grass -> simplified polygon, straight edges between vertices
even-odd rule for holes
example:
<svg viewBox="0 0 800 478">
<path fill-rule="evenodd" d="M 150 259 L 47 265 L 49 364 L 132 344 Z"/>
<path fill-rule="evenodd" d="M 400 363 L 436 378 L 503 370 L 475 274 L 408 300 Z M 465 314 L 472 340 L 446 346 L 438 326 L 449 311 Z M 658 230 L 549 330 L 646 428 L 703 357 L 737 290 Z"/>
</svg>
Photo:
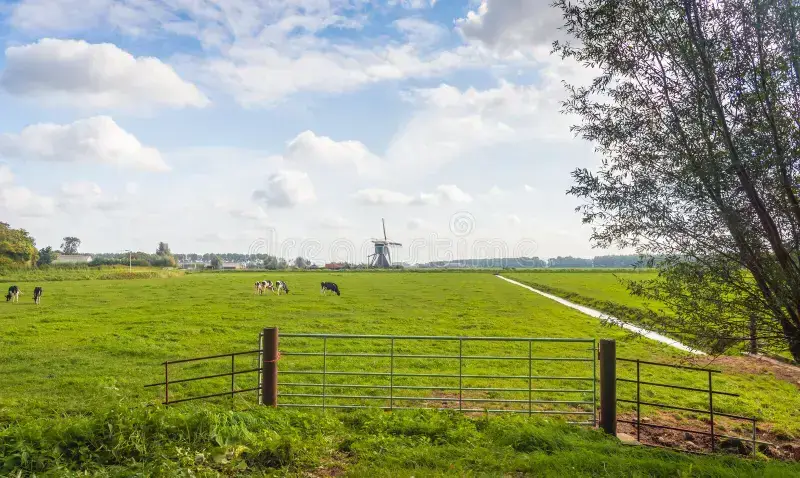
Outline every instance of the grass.
<svg viewBox="0 0 800 478">
<path fill-rule="evenodd" d="M 590 301 L 594 304 L 609 302 L 619 305 L 634 308 L 646 308 L 657 310 L 664 307 L 664 304 L 631 295 L 620 280 L 647 280 L 657 278 L 657 273 L 653 271 L 630 272 L 584 273 L 576 271 L 558 271 L 549 273 L 529 272 L 515 272 L 503 275 L 505 276 L 532 285 L 544 286 L 550 289 L 559 291 L 561 294 L 582 297 L 585 302 Z"/>
<path fill-rule="evenodd" d="M 210 444 L 196 443 L 170 431 L 170 419 L 222 420 L 235 415 L 239 420 L 304 421 L 331 421 L 333 428 L 316 437 L 327 445 L 351 433 L 348 414 L 321 416 L 285 409 L 268 413 L 253 406 L 255 395 L 239 396 L 233 406 L 250 412 L 231 415 L 214 407 L 231 408 L 230 399 L 184 405 L 169 411 L 160 410 L 160 391 L 142 385 L 163 380 L 164 360 L 256 349 L 258 332 L 265 326 L 278 326 L 282 332 L 415 335 L 593 338 L 617 338 L 619 356 L 659 361 L 680 361 L 684 355 L 663 345 L 630 337 L 619 329 L 605 327 L 594 319 L 484 273 L 396 274 L 281 273 L 191 274 L 179 277 L 125 280 L 39 282 L 46 289 L 41 306 L 35 307 L 28 293 L 19 304 L 0 304 L 0 428 L 0 446 L 25 446 L 30 460 L 44 460 L 43 468 L 56 470 L 60 462 L 52 459 L 46 431 L 88 426 L 115 409 L 113 420 L 130 423 L 150 417 L 166 451 L 132 462 L 128 455 L 97 466 L 125 467 L 147 473 L 175 458 L 175 447 L 186 448 L 188 455 Z M 574 461 L 578 475 L 592 476 L 580 461 L 579 447 L 596 442 L 600 454 L 614 445 L 582 434 L 562 457 L 549 457 L 543 452 L 531 457 L 500 440 L 485 457 L 477 436 L 462 449 L 453 442 L 418 442 L 363 431 L 363 449 L 347 470 L 366 476 L 395 465 L 388 456 L 378 460 L 369 454 L 378 450 L 397 451 L 397 469 L 412 470 L 416 459 L 423 475 L 475 469 L 491 475 L 499 470 L 525 470 Z M 714 408 L 731 414 L 754 415 L 786 434 L 800 434 L 800 397 L 795 386 L 765 375 L 727 374 L 715 380 L 715 388 L 741 393 L 741 398 L 720 397 Z M 688 458 L 671 458 L 661 467 L 654 464 L 664 460 L 650 451 L 630 451 L 608 461 L 611 475 L 624 460 L 643 460 L 628 476 L 650 476 L 646 463 L 652 463 L 655 475 L 675 476 L 681 466 L 707 466 Z M 476 360 L 466 366 L 465 373 L 527 375 L 527 362 Z M 537 362 L 535 375 L 592 376 L 591 362 Z M 702 387 L 706 377 L 689 372 L 652 368 L 642 375 L 648 380 Z M 465 355 L 528 355 L 527 345 L 493 342 L 465 345 Z M 328 369 L 384 371 L 388 366 L 386 358 L 339 359 L 327 363 Z M 174 398 L 229 390 L 228 378 L 170 388 Z M 698 408 L 705 406 L 705 397 L 677 390 L 663 390 L 648 399 Z M 399 352 L 453 354 L 454 342 L 398 342 L 395 349 Z M 414 373 L 453 373 L 453 362 L 411 359 L 396 366 Z M 286 296 L 254 296 L 252 282 L 263 278 L 286 279 L 292 292 Z M 387 342 L 359 341 L 329 344 L 329 351 L 387 352 Z M 536 356 L 586 357 L 586 344 L 560 347 L 537 344 Z M 230 360 L 176 368 L 174 378 L 230 370 Z M 318 358 L 285 355 L 280 362 L 281 371 L 319 368 Z M 284 338 L 281 351 L 320 351 L 319 340 Z M 527 379 L 503 382 L 475 379 L 464 386 L 527 387 Z M 319 281 L 336 280 L 343 296 L 319 296 Z M 398 420 L 424 424 L 427 420 L 412 412 L 396 412 Z M 556 380 L 537 382 L 541 388 L 566 388 L 575 384 Z M 239 388 L 255 386 L 254 375 L 236 377 Z M 473 418 L 450 417 L 451 422 L 478 428 Z M 544 391 L 533 399 L 562 400 L 565 396 Z M 237 371 L 253 366 L 252 357 L 237 359 Z M 351 384 L 377 384 L 373 379 L 353 377 Z M 361 396 L 382 396 L 386 391 L 366 389 Z M 334 455 L 311 453 L 313 464 Z M 581 407 L 542 404 L 540 408 L 577 409 Z M 304 463 L 269 465 L 278 468 L 306 467 Z M 384 399 L 360 399 L 358 403 L 384 404 Z M 516 424 L 519 418 L 502 418 L 497 424 Z M 302 402 L 305 398 L 284 397 L 280 403 Z M 527 398 L 527 393 L 510 393 L 502 398 Z M 620 375 L 631 374 L 631 368 L 620 364 Z M 481 399 L 501 398 L 491 394 L 477 394 Z M 449 460 L 457 463 L 453 470 L 442 465 Z M 475 461 L 474 468 L 466 467 L 465 457 Z M 433 379 L 417 379 L 418 384 L 433 383 Z M 35 440 L 18 441 L 33 432 Z M 304 448 L 305 437 L 292 446 Z M 317 378 L 304 376 L 303 383 L 311 383 Z M 590 392 L 577 395 L 590 400 Z M 407 391 L 420 397 L 426 392 Z M 632 390 L 620 389 L 620 397 Z"/>
<path fill-rule="evenodd" d="M 41 476 L 187 476 L 337 476 L 341 474 L 358 477 L 497 476 L 506 475 L 595 477 L 600 476 L 659 477 L 783 477 L 800 476 L 800 468 L 786 463 L 749 461 L 728 457 L 702 457 L 646 448 L 624 446 L 597 431 L 571 426 L 552 420 L 533 420 L 512 416 L 473 418 L 454 412 L 435 412 L 426 410 L 386 413 L 373 410 L 334 414 L 263 408 L 243 413 L 206 405 L 202 410 L 153 408 L 134 410 L 116 409 L 90 417 L 36 420 L 0 431 L 0 472 L 17 471 Z"/>
<path fill-rule="evenodd" d="M 89 267 L 85 265 L 70 266 L 66 265 L 32 269 L 26 268 L 0 269 L 0 282 L 19 283 L 42 281 L 44 282 L 84 280 L 109 280 L 146 279 L 175 277 L 184 275 L 184 271 L 145 267 L 136 267 L 131 270 L 126 266 L 105 266 Z"/>
</svg>

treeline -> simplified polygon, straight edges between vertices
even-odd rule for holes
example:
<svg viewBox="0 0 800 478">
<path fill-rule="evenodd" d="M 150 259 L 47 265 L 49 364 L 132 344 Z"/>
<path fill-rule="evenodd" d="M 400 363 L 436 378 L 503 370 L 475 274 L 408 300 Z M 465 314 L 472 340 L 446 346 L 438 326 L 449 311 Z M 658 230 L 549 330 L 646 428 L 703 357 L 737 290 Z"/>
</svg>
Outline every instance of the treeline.
<svg viewBox="0 0 800 478">
<path fill-rule="evenodd" d="M 540 268 L 547 267 L 547 262 L 537 257 L 527 258 L 519 257 L 517 258 L 498 258 L 476 259 L 468 259 L 449 261 L 437 261 L 428 263 L 423 267 L 457 267 L 480 268 Z"/>
<path fill-rule="evenodd" d="M 638 255 L 604 255 L 602 256 L 596 256 L 592 258 L 584 258 L 568 256 L 564 257 L 560 256 L 548 259 L 547 263 L 547 267 L 556 268 L 628 268 L 648 266 L 653 266 L 653 263 L 648 264 L 648 260 L 644 260 Z M 660 258 L 653 258 L 653 262 L 658 263 Z"/>
<path fill-rule="evenodd" d="M 249 269 L 259 269 L 278 270 L 290 268 L 290 264 L 286 259 L 267 254 L 218 253 L 206 253 L 202 254 L 194 253 L 183 253 L 173 255 L 179 263 L 201 263 L 205 266 L 215 269 L 219 268 L 223 262 L 243 264 Z M 304 258 L 301 263 L 305 264 L 307 262 Z M 294 262 L 298 262 L 297 258 Z"/>
<path fill-rule="evenodd" d="M 544 260 L 537 257 L 525 258 L 526 257 L 510 258 L 470 259 L 447 261 L 437 261 L 426 264 L 421 267 L 452 267 L 475 268 L 548 268 L 571 269 L 596 268 L 612 268 L 617 269 L 639 267 L 650 267 L 659 262 L 658 258 L 649 263 L 637 255 L 604 255 L 591 258 L 584 258 L 569 256 L 561 256 Z"/>
<path fill-rule="evenodd" d="M 9 224 L 0 221 L 0 267 L 5 267 L 23 265 L 32 266 L 36 264 L 39 257 L 34 238 L 24 229 L 12 229 Z"/>
<path fill-rule="evenodd" d="M 87 254 L 93 257 L 88 266 L 98 266 L 129 265 L 139 267 L 177 267 L 177 262 L 173 256 L 164 254 L 151 254 L 139 251 L 130 254 L 126 253 L 105 253 Z"/>
</svg>

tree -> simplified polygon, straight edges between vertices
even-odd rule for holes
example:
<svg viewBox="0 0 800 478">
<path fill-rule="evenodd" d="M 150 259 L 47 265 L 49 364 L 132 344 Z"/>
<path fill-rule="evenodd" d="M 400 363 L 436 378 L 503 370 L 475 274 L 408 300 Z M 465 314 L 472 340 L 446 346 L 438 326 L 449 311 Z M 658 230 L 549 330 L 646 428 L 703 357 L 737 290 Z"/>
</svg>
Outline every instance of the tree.
<svg viewBox="0 0 800 478">
<path fill-rule="evenodd" d="M 308 260 L 302 257 L 298 256 L 294 261 L 294 266 L 297 268 L 306 268 L 310 266 L 311 262 Z"/>
<path fill-rule="evenodd" d="M 31 265 L 35 264 L 38 258 L 38 252 L 35 246 L 35 241 L 25 229 L 12 229 L 9 224 L 0 221 L 0 266 L 9 265 Z"/>
<path fill-rule="evenodd" d="M 156 255 L 161 256 L 172 256 L 168 243 L 163 242 L 159 242 L 158 247 L 156 253 Z"/>
<path fill-rule="evenodd" d="M 81 243 L 80 239 L 76 237 L 72 237 L 68 236 L 63 238 L 63 242 L 61 245 L 61 252 L 64 254 L 77 254 Z"/>
<path fill-rule="evenodd" d="M 219 256 L 215 255 L 214 254 L 211 258 L 210 263 L 212 268 L 215 269 L 221 269 L 222 265 L 222 260 Z"/>
<path fill-rule="evenodd" d="M 657 280 L 627 284 L 634 293 L 666 302 L 674 314 L 650 314 L 642 319 L 651 327 L 716 352 L 750 339 L 751 318 L 759 343 L 787 350 L 800 361 L 800 167 L 800 10 L 794 1 L 714 0 L 556 0 L 555 5 L 563 11 L 567 31 L 578 42 L 555 44 L 554 51 L 569 59 L 600 69 L 591 87 L 571 87 L 563 110 L 582 119 L 573 132 L 594 143 L 604 159 L 598 172 L 576 169 L 571 194 L 583 199 L 583 221 L 592 225 L 596 245 L 630 247 L 645 255 L 663 255 Z"/>
<path fill-rule="evenodd" d="M 40 267 L 44 265 L 49 265 L 54 262 L 58 255 L 58 251 L 53 250 L 51 246 L 48 246 L 39 250 L 39 257 L 36 263 L 36 265 Z"/>
</svg>

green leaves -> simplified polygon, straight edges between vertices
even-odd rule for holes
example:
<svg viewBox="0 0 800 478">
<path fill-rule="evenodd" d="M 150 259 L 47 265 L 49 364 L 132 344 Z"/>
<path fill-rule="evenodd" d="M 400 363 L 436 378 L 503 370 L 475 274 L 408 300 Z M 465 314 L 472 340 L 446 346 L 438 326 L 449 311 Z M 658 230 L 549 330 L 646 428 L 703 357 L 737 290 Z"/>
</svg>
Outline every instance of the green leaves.
<svg viewBox="0 0 800 478">
<path fill-rule="evenodd" d="M 704 337 L 702 344 L 713 350 L 725 350 L 749 336 L 745 323 L 756 316 L 759 336 L 774 345 L 780 342 L 800 361 L 800 211 L 800 194 L 794 180 L 800 170 L 800 43 L 797 39 L 800 11 L 791 2 L 630 0 L 615 3 L 604 0 L 559 1 L 554 4 L 564 12 L 567 31 L 578 40 L 572 45 L 556 45 L 555 51 L 584 63 L 598 65 L 601 70 L 591 88 L 572 88 L 563 110 L 580 118 L 573 131 L 595 144 L 604 161 L 597 171 L 577 170 L 573 173 L 575 184 L 568 192 L 584 201 L 580 209 L 585 222 L 593 227 L 592 239 L 601 247 L 635 248 L 639 253 L 672 258 L 661 267 L 669 274 L 642 291 L 658 295 L 679 311 L 667 328 L 682 334 Z M 748 272 L 748 279 L 730 273 L 733 267 Z M 689 260 L 691 268 L 681 267 L 676 263 Z"/>
</svg>

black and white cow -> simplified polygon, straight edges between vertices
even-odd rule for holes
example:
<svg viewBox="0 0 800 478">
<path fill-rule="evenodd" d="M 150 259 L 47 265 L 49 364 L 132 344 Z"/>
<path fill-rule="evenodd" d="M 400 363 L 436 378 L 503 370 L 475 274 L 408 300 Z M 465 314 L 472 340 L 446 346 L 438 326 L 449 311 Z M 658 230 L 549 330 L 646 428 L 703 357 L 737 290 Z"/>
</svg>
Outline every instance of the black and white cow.
<svg viewBox="0 0 800 478">
<path fill-rule="evenodd" d="M 285 292 L 288 295 L 289 291 L 287 284 L 283 281 L 278 280 L 275 284 L 274 289 L 279 296 L 281 292 Z"/>
<path fill-rule="evenodd" d="M 14 286 L 9 287 L 7 296 L 6 297 L 7 302 L 9 301 L 18 302 L 21 292 L 18 287 L 19 286 L 14 285 Z"/>
<path fill-rule="evenodd" d="M 39 305 L 41 296 L 42 296 L 43 292 L 43 291 L 42 287 L 41 287 L 36 286 L 34 290 L 33 295 L 33 299 L 36 305 Z"/>
<path fill-rule="evenodd" d="M 321 294 L 325 294 L 328 291 L 335 293 L 338 297 L 340 295 L 340 291 L 337 285 L 337 284 L 330 282 L 321 282 Z"/>
</svg>

